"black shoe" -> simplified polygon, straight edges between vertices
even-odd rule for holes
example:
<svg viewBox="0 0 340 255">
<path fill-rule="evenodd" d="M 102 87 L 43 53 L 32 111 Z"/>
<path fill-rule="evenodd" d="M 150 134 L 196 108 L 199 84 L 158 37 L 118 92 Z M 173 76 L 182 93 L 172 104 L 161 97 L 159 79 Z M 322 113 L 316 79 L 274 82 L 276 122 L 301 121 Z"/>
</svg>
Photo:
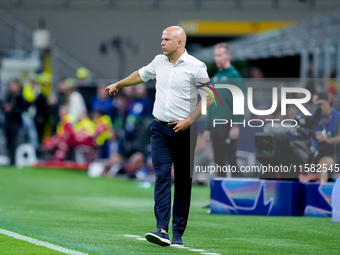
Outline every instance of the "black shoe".
<svg viewBox="0 0 340 255">
<path fill-rule="evenodd" d="M 171 246 L 178 246 L 176 247 L 180 246 L 183 246 L 183 242 L 182 238 L 180 234 L 174 234 L 172 239 Z"/>
<path fill-rule="evenodd" d="M 168 246 L 170 245 L 170 241 L 169 236 L 168 234 L 164 233 L 161 232 L 161 229 L 158 229 L 154 232 L 149 232 L 145 234 L 145 238 L 150 242 L 161 246 Z"/>
</svg>

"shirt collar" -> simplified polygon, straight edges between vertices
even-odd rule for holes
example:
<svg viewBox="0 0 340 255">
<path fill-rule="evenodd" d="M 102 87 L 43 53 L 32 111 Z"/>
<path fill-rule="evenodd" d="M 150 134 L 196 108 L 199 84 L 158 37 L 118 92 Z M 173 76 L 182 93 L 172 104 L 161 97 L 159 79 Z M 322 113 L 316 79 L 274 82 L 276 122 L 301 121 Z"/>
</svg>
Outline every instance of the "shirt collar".
<svg viewBox="0 0 340 255">
<path fill-rule="evenodd" d="M 186 61 L 189 55 L 186 50 L 185 48 L 185 52 L 181 55 L 179 59 L 177 60 L 176 65 L 178 64 Z M 167 61 L 170 63 L 170 62 L 167 56 L 163 55 L 165 56 Z"/>
<path fill-rule="evenodd" d="M 232 68 L 232 66 L 229 67 L 224 69 L 219 69 L 220 72 L 224 72 Z"/>
<path fill-rule="evenodd" d="M 185 62 L 187 60 L 188 54 L 186 50 L 186 48 L 184 52 L 178 60 L 177 60 L 176 64 L 183 62 Z"/>
</svg>

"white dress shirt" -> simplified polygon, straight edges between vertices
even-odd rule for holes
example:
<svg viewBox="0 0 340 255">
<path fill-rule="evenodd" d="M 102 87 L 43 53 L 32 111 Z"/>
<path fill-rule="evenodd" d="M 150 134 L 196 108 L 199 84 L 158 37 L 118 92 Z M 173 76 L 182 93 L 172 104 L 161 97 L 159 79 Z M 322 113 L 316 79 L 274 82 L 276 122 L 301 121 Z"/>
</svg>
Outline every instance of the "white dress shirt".
<svg viewBox="0 0 340 255">
<path fill-rule="evenodd" d="M 207 69 L 205 64 L 189 54 L 185 51 L 174 66 L 169 60 L 168 57 L 162 54 L 156 56 L 152 62 L 146 66 L 139 69 L 139 75 L 144 82 L 156 78 L 156 92 L 155 101 L 153 109 L 153 116 L 164 122 L 172 122 L 178 120 L 183 120 L 187 118 L 196 107 L 198 94 L 202 96 L 207 96 L 206 92 L 205 92 L 194 85 L 200 85 L 200 82 L 208 82 L 209 78 L 207 73 Z"/>
</svg>

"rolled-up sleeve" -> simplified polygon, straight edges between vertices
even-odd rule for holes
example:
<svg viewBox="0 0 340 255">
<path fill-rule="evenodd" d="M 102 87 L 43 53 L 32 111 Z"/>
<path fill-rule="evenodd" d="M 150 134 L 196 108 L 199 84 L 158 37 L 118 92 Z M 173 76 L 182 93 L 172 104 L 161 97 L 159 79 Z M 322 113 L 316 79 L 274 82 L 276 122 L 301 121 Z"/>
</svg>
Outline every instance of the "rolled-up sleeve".
<svg viewBox="0 0 340 255">
<path fill-rule="evenodd" d="M 143 67 L 138 70 L 140 76 L 144 83 L 152 79 L 154 79 L 156 78 L 156 74 L 154 66 L 155 66 L 155 62 L 157 61 L 156 57 L 153 61 L 146 66 Z"/>
</svg>

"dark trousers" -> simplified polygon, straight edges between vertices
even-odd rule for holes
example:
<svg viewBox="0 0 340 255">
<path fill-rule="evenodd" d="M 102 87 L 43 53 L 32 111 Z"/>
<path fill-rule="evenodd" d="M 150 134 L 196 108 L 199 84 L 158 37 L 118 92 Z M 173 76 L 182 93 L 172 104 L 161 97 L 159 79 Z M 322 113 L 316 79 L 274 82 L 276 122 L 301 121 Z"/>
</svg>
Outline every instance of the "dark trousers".
<svg viewBox="0 0 340 255">
<path fill-rule="evenodd" d="M 7 123 L 6 130 L 7 146 L 8 154 L 10 161 L 10 165 L 14 165 L 15 163 L 15 156 L 17 145 L 18 144 L 17 141 L 18 134 L 21 128 L 21 123 L 14 122 L 12 123 Z"/>
<path fill-rule="evenodd" d="M 237 169 L 236 154 L 236 150 L 237 140 L 228 139 L 229 135 L 230 127 L 225 128 L 227 127 L 219 128 L 221 127 L 216 127 L 214 131 L 211 131 L 211 137 L 214 155 L 214 160 L 217 165 L 224 167 L 226 164 L 225 160 L 231 166 L 235 166 Z M 218 177 L 226 177 L 226 173 L 224 172 L 219 172 L 217 173 Z M 233 174 L 233 176 L 235 175 L 237 174 Z"/>
<path fill-rule="evenodd" d="M 154 198 L 155 202 L 154 211 L 157 223 L 157 228 L 161 228 L 167 231 L 171 214 L 171 172 L 172 164 L 174 164 L 174 189 L 173 216 L 172 227 L 173 233 L 178 233 L 183 235 L 186 227 L 189 213 L 191 193 L 194 151 L 197 137 L 196 125 L 192 125 L 189 129 L 178 134 L 166 126 L 164 126 L 155 121 L 149 125 L 152 160 L 155 171 L 156 178 L 155 183 Z"/>
</svg>

